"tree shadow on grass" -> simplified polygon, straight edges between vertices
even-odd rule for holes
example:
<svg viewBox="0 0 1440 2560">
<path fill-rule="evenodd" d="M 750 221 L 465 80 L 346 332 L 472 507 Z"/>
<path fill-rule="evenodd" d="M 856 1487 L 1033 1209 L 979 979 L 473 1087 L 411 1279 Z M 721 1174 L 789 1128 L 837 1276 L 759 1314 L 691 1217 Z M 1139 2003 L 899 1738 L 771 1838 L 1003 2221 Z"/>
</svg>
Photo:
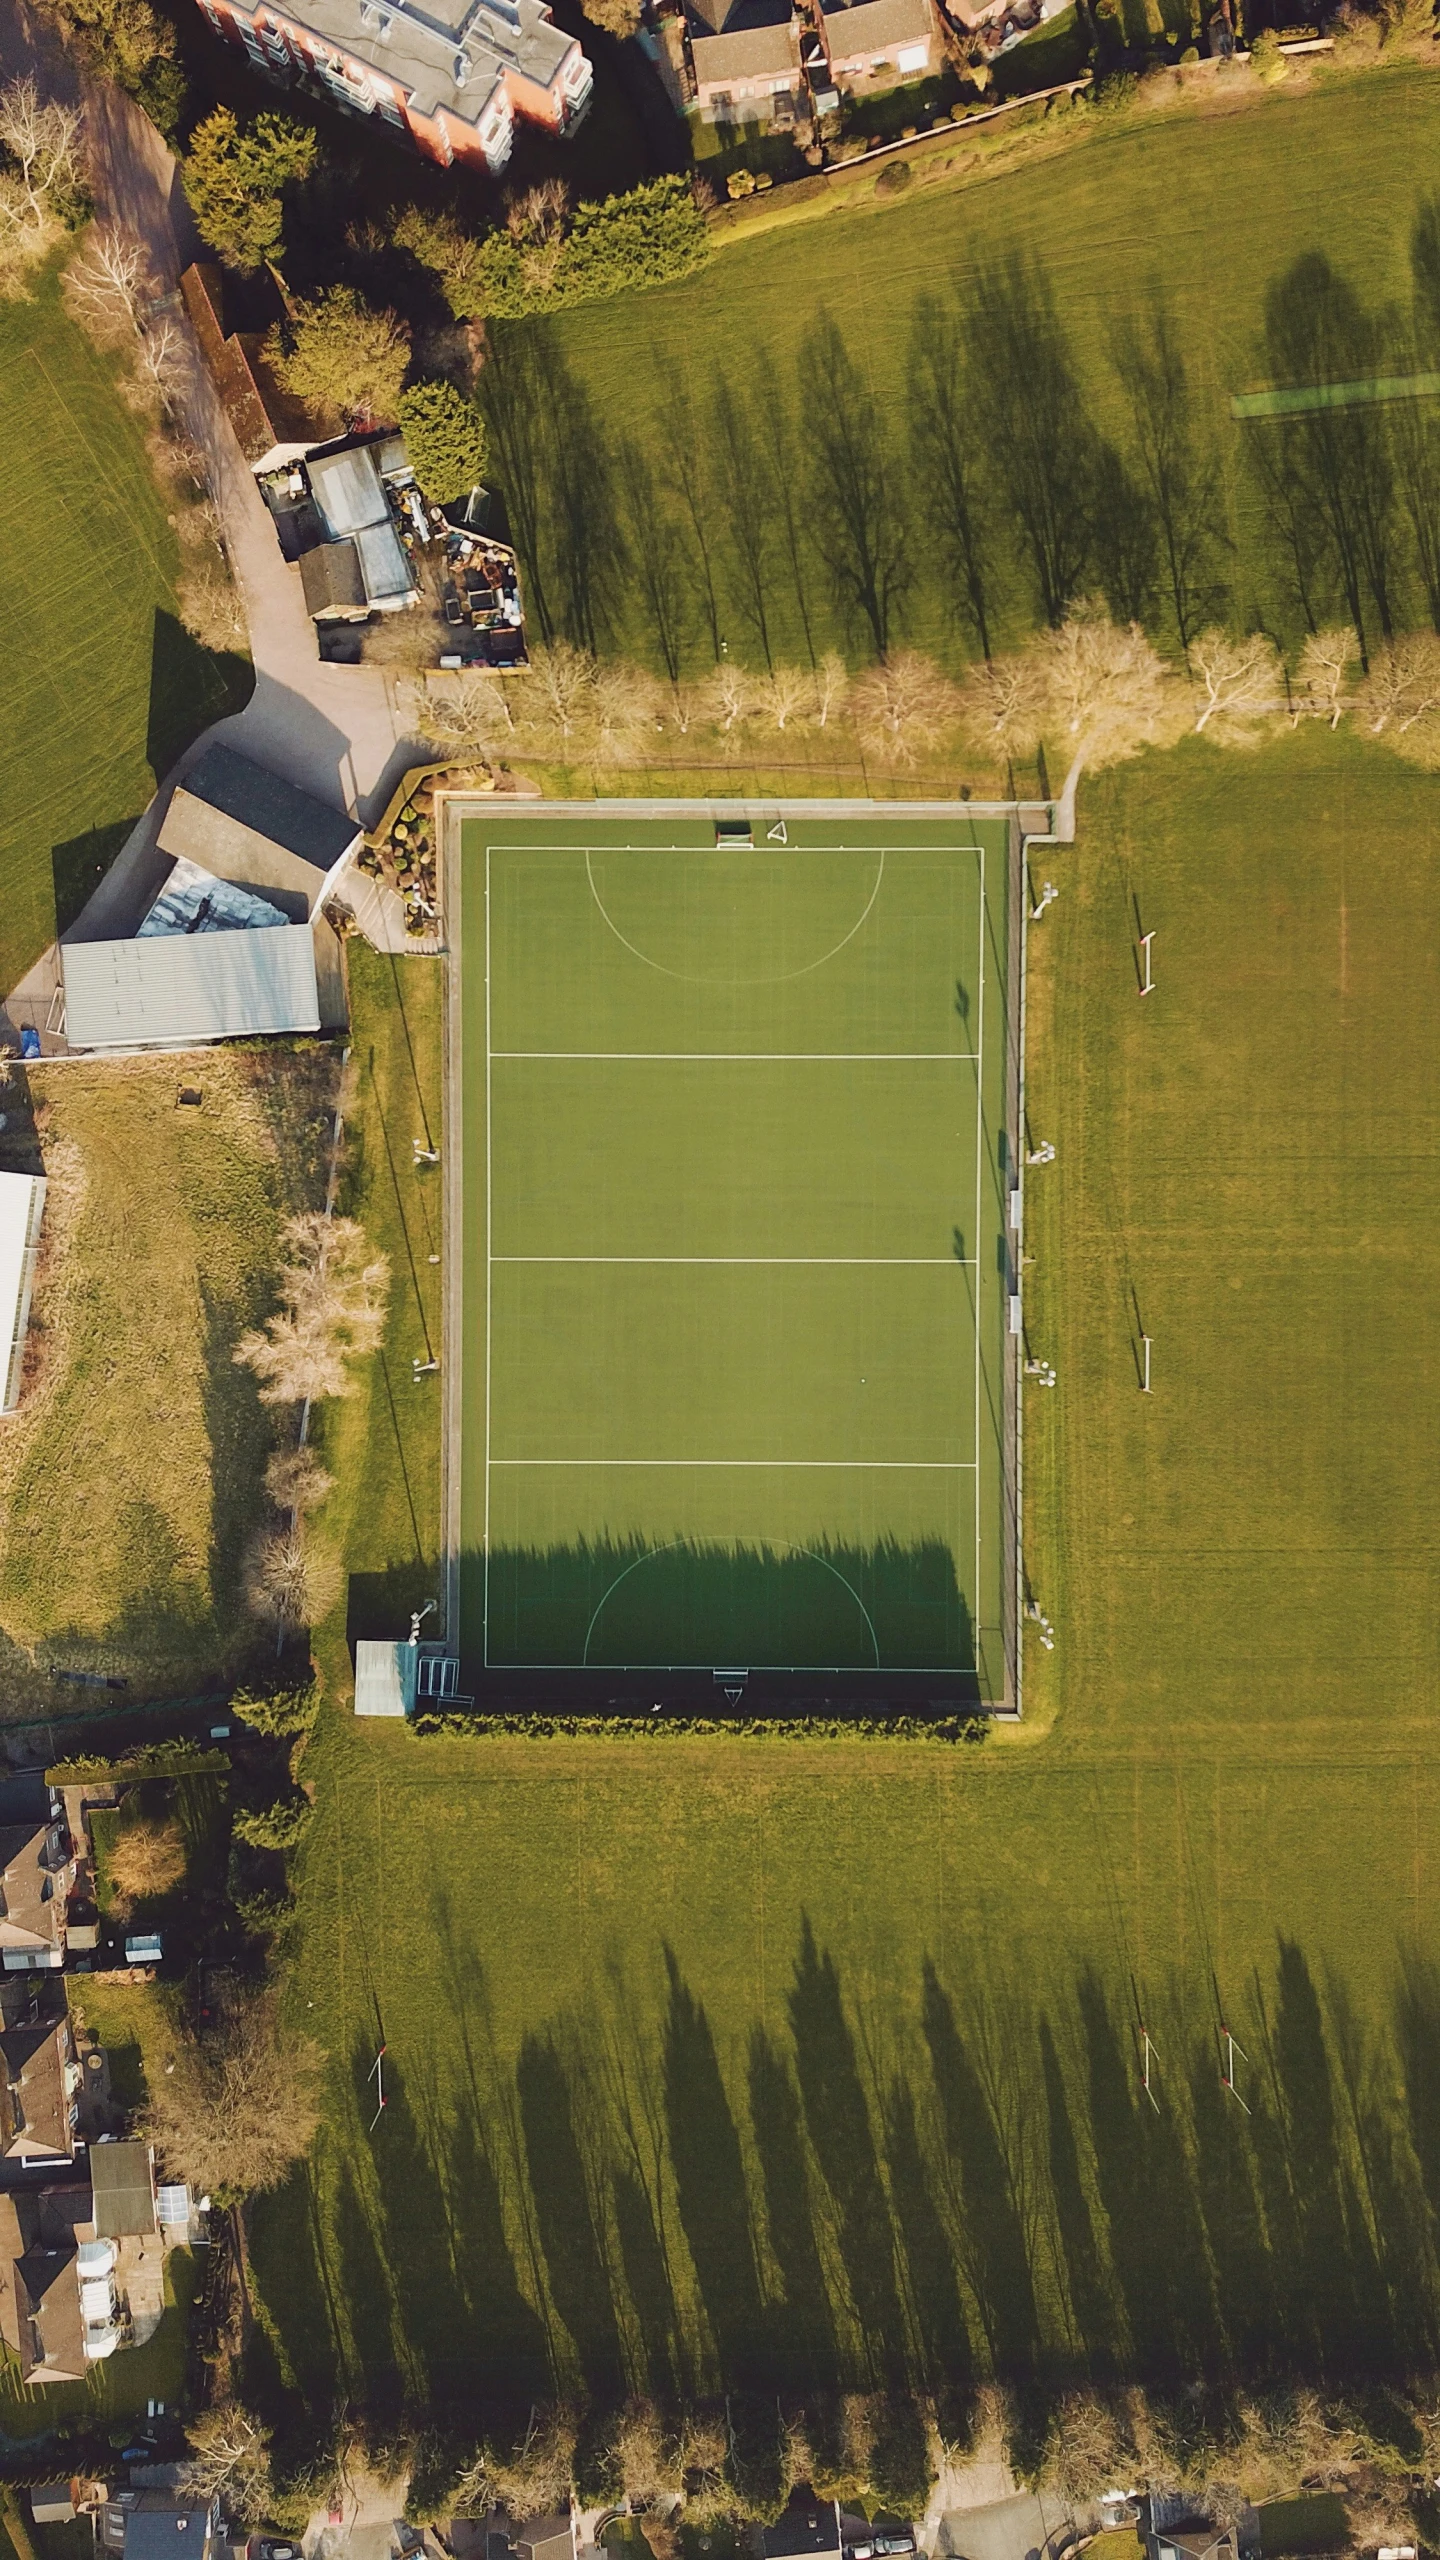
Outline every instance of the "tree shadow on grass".
<svg viewBox="0 0 1440 2560">
<path fill-rule="evenodd" d="M 57 939 L 75 924 L 95 890 L 99 887 L 137 822 L 139 815 L 89 829 L 79 836 L 52 847 L 51 855 Z"/>
<path fill-rule="evenodd" d="M 665 1948 L 668 1996 L 662 2041 L 665 2108 L 680 2214 L 725 2383 L 744 2384 L 767 2374 L 769 2341 L 755 2258 L 747 2172 L 708 2017 L 683 1978 L 672 1951 Z"/>
<path fill-rule="evenodd" d="M 805 2152 L 800 2099 L 789 2064 L 762 2026 L 752 2030 L 748 2060 L 749 2111 L 764 2193 L 770 2250 L 780 2272 L 785 2295 L 775 2324 L 776 2377 L 788 2388 L 836 2389 L 839 2373 L 833 2314 L 815 2230 Z"/>
<path fill-rule="evenodd" d="M 854 2037 L 844 2011 L 837 1970 L 829 1951 L 820 1952 L 806 1917 L 787 2002 L 808 2134 L 837 2213 L 841 2252 L 863 2333 L 868 2380 L 879 2385 L 905 2373 L 906 2338 L 897 2284 L 893 2233 L 867 2101 L 857 2062 Z"/>
<path fill-rule="evenodd" d="M 931 1961 L 926 1958 L 922 1990 L 922 2023 L 930 2056 L 948 2158 L 963 2217 L 967 2268 L 996 2370 L 1015 2380 L 1034 2371 L 1039 2351 L 1039 2323 L 1026 2229 L 1005 2153 L 980 2074 L 958 2026 L 952 2004 Z"/>
<path fill-rule="evenodd" d="M 554 2306 L 568 2331 L 587 2390 L 597 2399 L 616 2398 L 624 2388 L 623 2358 L 602 2231 L 577 2132 L 577 2096 L 556 2040 L 548 2034 L 525 2036 L 518 2059 L 516 2081 L 535 2216 Z"/>
</svg>

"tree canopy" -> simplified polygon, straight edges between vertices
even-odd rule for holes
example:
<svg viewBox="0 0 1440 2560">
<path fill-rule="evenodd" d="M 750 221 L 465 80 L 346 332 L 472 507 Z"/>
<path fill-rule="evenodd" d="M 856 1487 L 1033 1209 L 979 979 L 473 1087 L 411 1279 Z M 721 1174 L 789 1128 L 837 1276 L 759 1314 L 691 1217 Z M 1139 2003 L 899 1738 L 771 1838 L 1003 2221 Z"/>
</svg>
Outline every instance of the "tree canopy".
<svg viewBox="0 0 1440 2560">
<path fill-rule="evenodd" d="M 324 412 L 338 414 L 349 425 L 365 419 L 386 424 L 396 420 L 404 378 L 410 362 L 409 328 L 392 312 L 374 310 L 350 287 L 336 286 L 321 293 L 313 302 L 297 305 L 288 334 L 272 330 L 265 351 L 289 390 Z"/>
<path fill-rule="evenodd" d="M 488 454 L 488 438 L 484 420 L 477 406 L 448 381 L 434 378 L 414 385 L 400 394 L 397 414 L 419 485 L 427 497 L 441 504 L 464 495 L 484 477 Z"/>
<path fill-rule="evenodd" d="M 185 191 L 202 234 L 224 262 L 246 274 L 278 259 L 283 249 L 284 192 L 287 186 L 308 177 L 314 167 L 317 147 L 314 131 L 279 115 L 264 112 L 243 128 L 229 108 L 219 107 L 197 127 L 181 166 Z"/>
</svg>

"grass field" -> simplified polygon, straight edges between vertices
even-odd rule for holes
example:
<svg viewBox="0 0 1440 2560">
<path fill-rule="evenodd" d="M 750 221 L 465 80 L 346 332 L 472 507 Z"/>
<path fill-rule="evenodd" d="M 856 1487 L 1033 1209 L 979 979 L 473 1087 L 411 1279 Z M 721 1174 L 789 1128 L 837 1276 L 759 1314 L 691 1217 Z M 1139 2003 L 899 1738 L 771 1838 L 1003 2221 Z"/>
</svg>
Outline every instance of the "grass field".
<svg viewBox="0 0 1440 2560">
<path fill-rule="evenodd" d="M 250 687 L 249 663 L 212 658 L 189 637 L 176 617 L 176 542 L 146 458 L 142 426 L 118 396 L 112 361 L 100 356 L 64 312 L 53 269 L 36 281 L 33 300 L 0 303 L 0 421 L 8 463 L 0 503 L 0 570 L 6 598 L 6 644 L 0 669 L 0 731 L 6 743 L 0 794 L 0 992 L 8 991 L 55 935 L 57 908 L 69 923 L 184 744 L 214 718 L 239 707 Z"/>
<path fill-rule="evenodd" d="M 1035 2387 L 1139 2372 L 1158 2390 L 1297 2372 L 1328 2380 L 1431 2367 L 1440 2348 L 1436 1698 L 1434 1095 L 1437 1089 L 1432 785 L 1370 749 L 1310 733 L 1237 763 L 1195 746 L 1089 786 L 1076 850 L 1053 859 L 1061 897 L 1031 941 L 1030 1125 L 1058 1154 L 1029 1190 L 1029 1324 L 1060 1385 L 1029 1392 L 1027 1558 L 1058 1647 L 1029 1665 L 1028 1728 L 978 1750 L 716 1741 L 443 1743 L 327 1717 L 305 1766 L 319 1793 L 304 1860 L 295 2006 L 333 2055 L 329 2117 L 309 2174 L 257 2210 L 252 2274 L 274 2347 L 276 2410 L 328 2412 L 338 2388 L 381 2418 L 403 2406 L 471 2432 L 556 2386 L 775 2394 L 922 2376 L 963 2394 L 992 2369 Z M 1133 898 L 1156 935 L 1157 995 L 1136 1001 Z M 365 2078 L 383 2032 L 392 2103 L 372 2140 Z M 1220 2025 L 1239 2038 L 1245 2115 L 1220 2086 Z M 1137 1308 L 1155 1343 L 1155 1393 L 1142 1401 L 1132 1355 Z M 1139 2022 L 1155 2039 L 1157 2114 L 1139 2088 Z"/>
<path fill-rule="evenodd" d="M 1005 1699 L 1006 1236 L 1009 861 L 1007 826 L 991 821 L 789 816 L 788 841 L 720 849 L 708 817 L 598 816 L 582 807 L 537 818 L 485 813 L 465 822 L 461 924 L 464 1084 L 462 1644 L 475 1669 L 653 1674 L 715 1671 L 913 1673 L 970 1698 Z"/>
<path fill-rule="evenodd" d="M 958 139 L 949 176 L 938 159 L 916 163 L 919 182 L 897 201 L 867 192 L 852 211 L 808 206 L 808 218 L 785 221 L 781 190 L 773 197 L 775 227 L 740 230 L 694 280 L 494 331 L 500 354 L 523 339 L 541 350 L 555 404 L 584 420 L 586 517 L 596 569 L 589 601 L 612 648 L 655 657 L 640 584 L 618 579 L 603 525 L 604 461 L 617 419 L 649 455 L 668 449 L 668 406 L 677 385 L 693 400 L 700 463 L 718 472 L 713 403 L 721 382 L 790 406 L 794 486 L 801 499 L 801 582 L 813 645 L 872 655 L 865 631 L 838 607 L 821 544 L 810 543 L 808 473 L 794 456 L 796 357 L 819 312 L 833 317 L 895 449 L 888 511 L 909 512 L 910 583 L 896 617 L 898 635 L 952 659 L 968 654 L 944 560 L 915 512 L 923 476 L 907 462 L 912 317 L 924 294 L 963 304 L 978 266 L 1014 251 L 1034 256 L 1054 290 L 1080 387 L 1078 413 L 1124 448 L 1131 430 L 1109 351 L 1116 320 L 1155 293 L 1173 321 L 1188 370 L 1189 424 L 1198 453 L 1216 464 L 1217 572 L 1239 616 L 1300 633 L 1270 508 L 1248 480 L 1243 430 L 1229 416 L 1229 395 L 1270 378 L 1266 298 L 1294 292 L 1297 261 L 1321 250 L 1370 311 L 1412 308 L 1411 232 L 1427 187 L 1440 73 L 1412 63 L 1349 80 L 1272 92 L 1242 110 L 1169 116 L 1150 112 L 1066 122 L 1041 158 L 996 170 Z M 732 655 L 761 664 L 743 563 L 727 528 L 736 513 L 715 478 L 707 504 L 724 631 Z M 771 645 L 779 660 L 809 662 L 787 547 L 772 527 L 765 574 Z M 540 453 L 543 584 L 563 616 L 576 579 L 574 552 L 562 549 L 563 494 Z M 1038 617 L 1028 577 L 1001 539 L 998 547 L 996 641 L 1004 646 Z M 1428 621 L 1423 598 L 1403 580 L 1394 600 L 1400 625 Z M 709 642 L 698 615 L 688 638 L 692 665 L 709 665 Z M 1264 221 L 1234 221 L 1236 207 L 1262 205 Z"/>
<path fill-rule="evenodd" d="M 7 1712 L 77 1710 L 86 1698 L 42 1678 L 47 1665 L 128 1676 L 138 1697 L 187 1696 L 237 1670 L 257 1642 L 239 1599 L 245 1544 L 260 1520 L 262 1472 L 274 1435 L 251 1373 L 233 1365 L 233 1345 L 272 1305 L 281 1216 L 322 1196 L 334 1056 L 319 1049 L 215 1052 L 200 1069 L 201 1109 L 176 1109 L 180 1071 L 172 1058 L 71 1062 L 17 1071 L 6 1092 L 0 1164 L 42 1166 L 50 1180 L 31 1343 L 36 1367 L 21 1412 L 0 1431 L 0 1647 Z"/>
</svg>

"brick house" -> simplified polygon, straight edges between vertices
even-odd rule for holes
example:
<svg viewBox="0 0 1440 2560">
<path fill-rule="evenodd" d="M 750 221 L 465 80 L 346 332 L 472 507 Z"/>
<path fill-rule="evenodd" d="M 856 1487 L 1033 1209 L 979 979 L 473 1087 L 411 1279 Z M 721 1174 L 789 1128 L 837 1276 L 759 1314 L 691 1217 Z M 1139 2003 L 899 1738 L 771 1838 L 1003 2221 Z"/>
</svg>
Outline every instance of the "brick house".
<svg viewBox="0 0 1440 2560">
<path fill-rule="evenodd" d="M 208 21 L 273 79 L 315 87 L 352 113 L 384 121 L 445 167 L 458 161 L 500 172 L 509 160 L 517 114 L 560 136 L 573 131 L 590 104 L 593 68 L 577 41 L 555 25 L 545 0 L 303 0 L 303 16 L 263 0 L 197 0 Z"/>
<path fill-rule="evenodd" d="M 800 100 L 802 81 L 798 20 L 789 8 L 772 9 L 762 17 L 753 6 L 726 7 L 723 0 L 694 0 L 688 44 L 694 80 L 694 101 L 703 120 L 710 123 L 792 121 Z"/>
<path fill-rule="evenodd" d="M 835 86 L 854 94 L 876 91 L 939 71 L 944 58 L 940 28 L 933 0 L 821 0 L 820 25 Z"/>
</svg>

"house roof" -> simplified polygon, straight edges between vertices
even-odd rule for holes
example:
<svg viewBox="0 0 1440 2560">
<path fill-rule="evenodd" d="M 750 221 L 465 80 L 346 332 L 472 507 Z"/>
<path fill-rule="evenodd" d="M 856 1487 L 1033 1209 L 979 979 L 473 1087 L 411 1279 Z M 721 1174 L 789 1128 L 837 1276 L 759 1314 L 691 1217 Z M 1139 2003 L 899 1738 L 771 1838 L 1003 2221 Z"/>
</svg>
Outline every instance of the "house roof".
<svg viewBox="0 0 1440 2560">
<path fill-rule="evenodd" d="M 826 34 L 833 59 L 845 60 L 852 54 L 872 54 L 933 38 L 937 30 L 932 0 L 822 0 Z"/>
<path fill-rule="evenodd" d="M 84 2326 L 74 2250 L 62 2249 L 31 2250 L 12 2264 L 23 2379 L 84 2379 L 87 2369 L 84 2348 Z"/>
<path fill-rule="evenodd" d="M 696 79 L 702 85 L 713 85 L 736 79 L 783 75 L 799 71 L 798 34 L 792 17 L 781 22 L 741 27 L 727 27 L 726 33 L 694 37 L 692 47 Z"/>
<path fill-rule="evenodd" d="M 0 1827 L 0 1891 L 3 1895 L 3 1915 L 0 1919 L 0 1947 L 59 1949 L 65 1898 L 53 1888 L 65 1865 L 61 1826 L 48 1823 Z"/>
<path fill-rule="evenodd" d="M 13 1172 L 0 1173 L 0 1365 L 0 1411 L 10 1411 L 19 1400 L 30 1295 L 46 1188 L 45 1177 Z"/>
<path fill-rule="evenodd" d="M 306 609 L 313 618 L 337 610 L 364 609 L 367 601 L 365 583 L 354 538 L 321 543 L 300 556 L 301 581 Z"/>
<path fill-rule="evenodd" d="M 384 10 L 364 7 L 363 0 L 287 0 L 286 14 L 409 90 L 414 109 L 427 114 L 442 106 L 468 124 L 480 124 L 508 67 L 548 89 L 580 46 L 555 24 L 543 0 L 506 0 L 506 6 L 487 6 L 485 0 L 388 0 Z"/>
<path fill-rule="evenodd" d="M 9 2157 L 72 2156 L 73 2142 L 68 2121 L 69 2099 L 65 2083 L 65 2068 L 69 2055 L 69 2030 L 64 2019 L 46 2024 L 12 2029 L 0 2034 L 0 2146 Z"/>
<path fill-rule="evenodd" d="M 206 2502 L 155 2488 L 130 2493 L 131 2501 L 124 2506 L 124 2560 L 202 2560 L 211 2521 L 211 2510 Z"/>
<path fill-rule="evenodd" d="M 307 446 L 321 439 L 326 430 L 308 406 L 286 391 L 263 354 L 261 332 L 229 333 L 226 322 L 223 278 L 219 268 L 205 261 L 189 266 L 180 277 L 181 293 L 209 372 L 247 462 L 257 463 L 282 445 Z"/>
<path fill-rule="evenodd" d="M 310 1031 L 320 1028 L 313 934 L 307 922 L 265 929 L 73 944 L 62 948 L 68 1040 L 73 1051 L 183 1046 L 217 1039 Z"/>
<path fill-rule="evenodd" d="M 345 813 L 222 744 L 211 746 L 187 771 L 182 787 L 189 799 L 199 801 L 251 834 L 260 835 L 325 872 L 356 842 L 360 830 Z"/>
<path fill-rule="evenodd" d="M 392 1642 L 358 1639 L 355 1651 L 355 1713 L 368 1716 L 405 1716 L 413 1712 L 417 1692 L 418 1650 L 408 1642 Z"/>
<path fill-rule="evenodd" d="M 842 2545 L 838 2509 L 832 2500 L 820 2505 L 788 2507 L 774 2525 L 764 2528 L 762 2539 L 766 2560 L 805 2560 L 805 2555 L 837 2553 Z"/>
<path fill-rule="evenodd" d="M 152 2154 L 149 2145 L 136 2141 L 94 2143 L 89 2154 L 96 2238 L 118 2239 L 127 2236 L 149 2236 L 156 2228 Z"/>
<path fill-rule="evenodd" d="M 571 2521 L 568 2515 L 548 2514 L 529 2518 L 514 2529 L 514 2547 L 521 2560 L 561 2560 L 561 2555 L 574 2550 Z"/>
</svg>

